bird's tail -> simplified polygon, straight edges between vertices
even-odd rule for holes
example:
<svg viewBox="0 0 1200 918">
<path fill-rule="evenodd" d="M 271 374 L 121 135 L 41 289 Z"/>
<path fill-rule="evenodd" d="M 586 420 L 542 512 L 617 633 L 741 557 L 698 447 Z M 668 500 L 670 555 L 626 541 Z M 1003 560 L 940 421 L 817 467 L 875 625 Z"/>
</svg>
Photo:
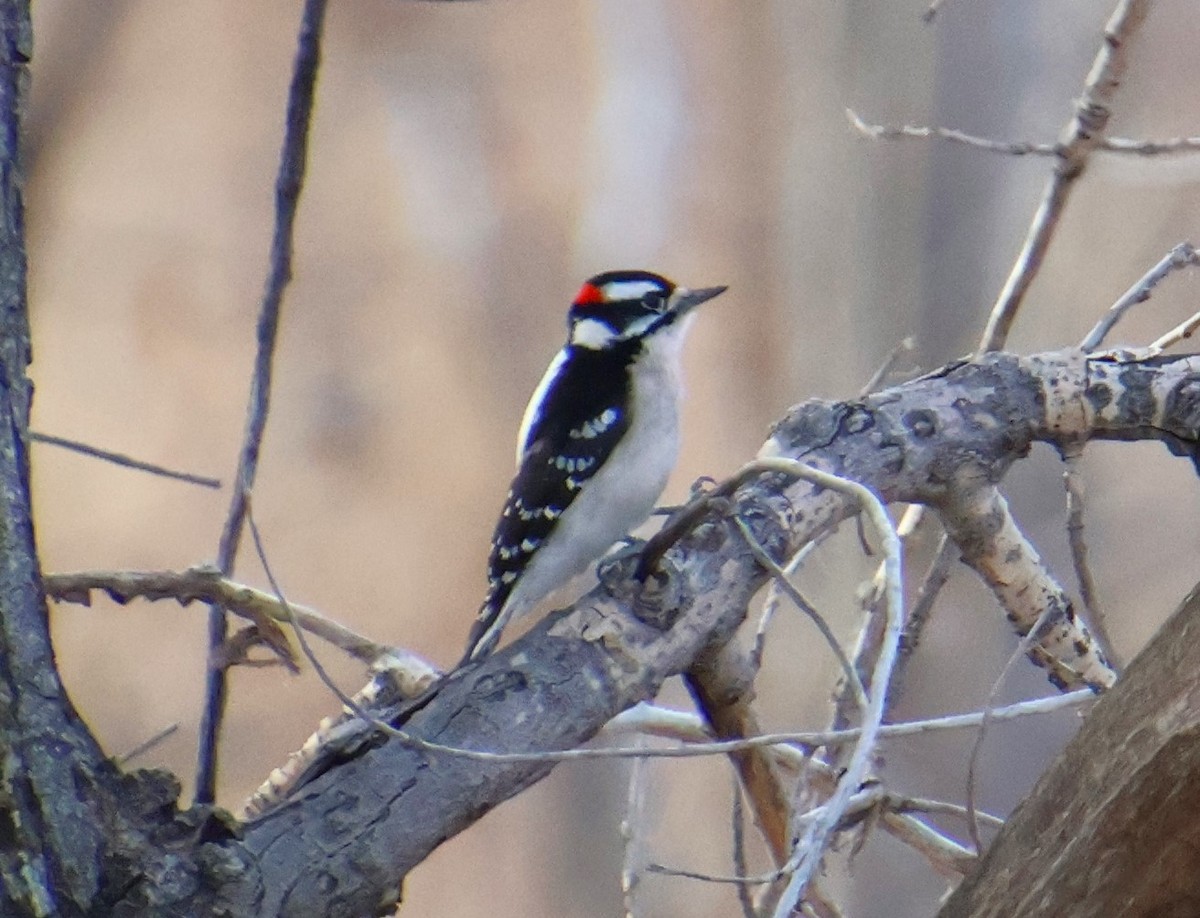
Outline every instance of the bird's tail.
<svg viewBox="0 0 1200 918">
<path fill-rule="evenodd" d="M 494 594 L 489 593 L 483 604 L 471 629 L 464 654 L 458 665 L 459 667 L 483 658 L 493 651 L 501 636 L 503 629 L 509 618 L 504 606 Z"/>
</svg>

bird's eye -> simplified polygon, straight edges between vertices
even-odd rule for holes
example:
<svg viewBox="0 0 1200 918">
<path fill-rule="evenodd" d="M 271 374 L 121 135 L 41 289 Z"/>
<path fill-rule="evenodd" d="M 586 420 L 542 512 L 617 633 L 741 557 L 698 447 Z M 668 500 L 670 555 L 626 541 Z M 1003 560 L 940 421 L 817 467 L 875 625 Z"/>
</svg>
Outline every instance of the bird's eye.
<svg viewBox="0 0 1200 918">
<path fill-rule="evenodd" d="M 647 308 L 657 312 L 661 312 L 665 309 L 667 301 L 667 296 L 663 291 L 657 290 L 652 290 L 643 295 L 642 302 Z"/>
</svg>

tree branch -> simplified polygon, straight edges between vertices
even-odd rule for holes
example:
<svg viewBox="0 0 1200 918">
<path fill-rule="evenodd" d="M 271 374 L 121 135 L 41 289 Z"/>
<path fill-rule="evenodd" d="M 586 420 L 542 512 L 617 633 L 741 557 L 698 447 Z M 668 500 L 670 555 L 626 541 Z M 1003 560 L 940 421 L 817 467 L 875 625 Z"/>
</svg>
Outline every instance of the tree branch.
<svg viewBox="0 0 1200 918">
<path fill-rule="evenodd" d="M 1121 680 L 1094 708 L 1080 730 L 998 835 L 976 874 L 965 880 L 939 913 L 940 918 L 978 918 L 1020 915 L 1024 918 L 1090 918 L 1097 915 L 1119 915 L 1129 918 L 1200 914 L 1200 823 L 1194 817 L 1200 806 L 1200 587 L 1196 588 L 1130 666 Z"/>
<path fill-rule="evenodd" d="M 257 323 L 257 350 L 251 386 L 246 425 L 227 518 L 219 543 L 217 565 L 223 575 L 232 575 L 246 515 L 246 494 L 252 489 L 257 471 L 259 454 L 269 412 L 273 360 L 284 291 L 290 281 L 294 223 L 305 172 L 308 134 L 320 56 L 320 42 L 327 0 L 305 0 L 287 107 L 285 132 L 275 191 L 276 216 L 267 283 Z M 222 651 L 228 628 L 224 608 L 214 604 L 209 610 L 209 659 L 197 755 L 196 802 L 211 803 L 215 800 L 219 737 L 226 699 L 226 654 Z M 280 629 L 272 633 L 274 645 L 287 644 Z"/>
<path fill-rule="evenodd" d="M 1093 151 L 1102 143 L 1111 113 L 1109 105 L 1121 81 L 1126 61 L 1126 45 L 1137 33 L 1150 7 L 1150 0 L 1119 0 L 1105 28 L 1104 36 L 1071 119 L 1055 149 L 1057 160 L 1030 225 L 1026 238 L 988 320 L 980 351 L 996 350 L 1003 347 L 1023 298 L 1039 271 L 1065 206 Z"/>
<path fill-rule="evenodd" d="M 31 356 L 26 295 L 26 264 L 20 154 L 20 129 L 31 48 L 28 0 L 0 0 L 0 828 L 0 913 L 7 915 L 89 915 L 108 883 L 122 883 L 132 852 L 143 840 L 117 807 L 120 779 L 68 700 L 56 669 L 35 544 L 30 498 L 28 450 L 32 388 L 26 372 Z M 128 781 L 129 800 L 138 782 Z"/>
<path fill-rule="evenodd" d="M 395 901 L 404 875 L 446 839 L 549 772 L 554 762 L 534 759 L 479 761 L 455 755 L 450 747 L 522 753 L 571 748 L 592 737 L 615 713 L 653 694 L 665 678 L 689 670 L 704 648 L 725 643 L 746 614 L 748 601 L 767 577 L 730 518 L 709 516 L 670 550 L 644 585 L 615 577 L 482 664 L 452 673 L 429 703 L 403 726 L 415 740 L 441 744 L 439 751 L 374 734 L 366 727 L 353 742 L 325 749 L 311 779 L 274 810 L 246 825 L 243 843 L 226 843 L 222 851 L 239 862 L 240 878 L 220 884 L 220 902 L 238 912 L 253 900 L 271 914 L 354 914 Z M 1137 360 L 1067 354 L 985 355 L 855 402 L 807 402 L 778 424 L 765 451 L 835 470 L 891 500 L 948 506 L 965 467 L 975 470 L 969 479 L 997 482 L 1034 441 L 1161 439 L 1175 451 L 1195 456 L 1200 434 L 1200 357 L 1160 357 Z M 762 475 L 743 485 L 732 497 L 734 510 L 775 558 L 797 549 L 855 511 L 846 495 L 776 475 Z"/>
</svg>

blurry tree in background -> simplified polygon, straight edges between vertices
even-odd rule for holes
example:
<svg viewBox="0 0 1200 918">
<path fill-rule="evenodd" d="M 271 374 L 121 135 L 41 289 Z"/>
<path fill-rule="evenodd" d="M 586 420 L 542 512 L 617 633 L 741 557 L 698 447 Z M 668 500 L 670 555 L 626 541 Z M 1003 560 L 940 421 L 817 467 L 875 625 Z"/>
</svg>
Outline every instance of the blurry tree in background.
<svg viewBox="0 0 1200 918">
<path fill-rule="evenodd" d="M 1071 350 L 1130 286 L 1132 307 L 1103 346 L 1144 347 L 1194 311 L 1194 216 L 1200 209 L 1200 160 L 1191 141 L 1122 150 L 1120 138 L 1173 138 L 1200 124 L 1200 33 L 1191 0 L 982 4 L 950 0 L 927 25 L 919 3 L 684 0 L 423 4 L 359 0 L 329 7 L 303 196 L 253 511 L 284 593 L 378 641 L 445 662 L 456 658 L 482 590 L 487 538 L 511 471 L 512 443 L 525 399 L 560 340 L 564 303 L 582 276 L 612 267 L 643 267 L 731 290 L 699 322 L 690 342 L 684 453 L 666 498 L 682 504 L 698 476 L 725 478 L 753 457 L 781 417 L 785 455 L 842 461 L 887 498 L 929 504 L 958 541 L 942 552 L 936 515 L 904 543 L 907 605 L 933 614 L 886 696 L 890 723 L 1001 708 L 1046 694 L 1045 668 L 1069 689 L 1106 686 L 1112 671 L 1065 619 L 1063 602 L 1102 608 L 1115 657 L 1132 661 L 1197 579 L 1196 471 L 1152 439 L 1188 453 L 1192 362 L 1139 350 L 1087 360 Z M 29 644 L 40 609 L 29 571 L 181 571 L 212 557 L 229 504 L 272 227 L 273 188 L 300 2 L 38 1 L 23 131 L 34 429 L 224 478 L 222 494 L 141 474 L 33 442 L 30 461 L 38 558 L 22 540 L 23 450 L 1 448 L 5 696 L 6 764 L 40 777 L 5 785 L 20 831 L 0 851 L 7 907 L 53 913 L 32 891 L 47 877 L 63 914 L 89 900 L 98 914 L 138 895 L 265 909 L 282 894 L 248 864 L 289 820 L 344 811 L 369 822 L 352 769 L 404 749 L 356 746 L 282 808 L 245 828 L 202 806 L 174 815 L 172 789 L 159 771 L 132 778 L 105 764 L 175 722 L 177 731 L 131 761 L 192 780 L 204 693 L 207 631 L 201 606 L 106 599 L 52 609 L 54 656 L 78 718 Z M 1048 770 L 1081 719 L 1053 693 L 1034 716 L 885 738 L 877 749 L 832 741 L 693 758 L 609 759 L 552 764 L 448 759 L 445 774 L 502 773 L 486 800 L 461 786 L 428 795 L 422 832 L 449 840 L 403 882 L 406 913 L 448 915 L 731 914 L 739 886 L 665 874 L 656 864 L 721 878 L 741 869 L 770 874 L 833 809 L 810 812 L 865 767 L 822 843 L 751 893 L 771 904 L 804 894 L 813 913 L 895 918 L 928 915 L 965 874 L 946 914 L 1069 914 L 1053 894 L 1084 904 L 1141 896 L 1132 914 L 1196 914 L 1192 835 L 1171 816 L 1192 813 L 1193 614 L 1186 604 Z M 747 676 L 759 605 L 723 653 L 666 634 L 627 685 L 605 682 L 589 644 L 527 636 L 529 660 L 591 673 L 610 693 L 539 725 L 592 734 L 616 699 L 633 700 L 672 671 L 654 709 L 617 721 L 611 744 L 664 746 L 722 735 L 870 724 L 846 684 L 827 644 L 785 598 L 775 615 L 760 669 Z M 793 478 L 766 477 L 742 491 L 743 518 L 780 561 L 820 534 L 795 581 L 873 688 L 886 610 L 854 595 L 875 577 L 885 536 L 833 520 L 856 512 Z M 880 445 L 848 420 L 896 418 L 905 438 L 928 435 L 914 405 L 939 411 L 948 391 L 968 397 L 993 422 L 926 437 L 929 460 L 966 451 L 998 478 L 1021 530 L 1045 561 L 1037 598 L 1021 607 L 985 556 L 1000 534 L 976 538 L 994 492 L 976 482 L 933 495 L 914 477 L 918 440 L 897 439 L 913 461 L 901 470 L 871 467 Z M 217 801 L 232 811 L 337 703 L 296 650 L 302 670 L 232 666 Z M 682 620 L 731 636 L 693 584 L 728 561 L 745 575 L 728 588 L 753 592 L 767 579 L 730 518 L 721 517 L 724 544 L 706 555 L 694 532 L 671 555 Z M 5 425 L 23 431 L 20 272 L 5 270 Z M 386 904 L 398 877 L 370 874 L 365 853 L 354 881 L 322 889 L 329 914 L 353 914 L 367 891 Z M 1096 440 L 1069 467 L 1086 484 L 1086 569 L 1072 538 L 1061 474 L 1074 440 Z M 19 0 L 5 0 L 5 104 L 15 113 L 16 71 L 30 52 Z M 413 732 L 479 703 L 486 666 L 442 694 Z M 1034 279 L 1007 338 L 984 339 L 1014 278 Z M 362 660 L 313 641 L 330 676 L 351 692 L 363 682 Z M 22 249 L 9 133 L 5 153 L 7 267 Z M 1004 152 L 880 124 L 934 126 L 1042 149 Z M 999 348 L 1040 359 L 981 358 L 929 382 L 913 378 L 968 352 Z M 1048 250 L 1019 256 L 1040 200 L 1049 201 Z M 888 394 L 853 400 L 903 337 L 915 340 L 874 388 Z M 237 578 L 272 592 L 244 539 Z M 784 504 L 825 529 L 769 523 Z M 60 580 L 60 596 L 77 598 L 100 577 Z M 593 593 L 560 627 L 610 607 Z M 118 594 L 183 595 L 178 579 Z M 536 679 L 501 704 L 541 705 Z M 1019 642 L 987 587 L 1032 634 Z M 814 884 L 793 883 L 840 839 Z M 1020 401 L 1028 390 L 1068 392 L 1060 404 Z M 1007 817 L 1046 771 L 1028 803 L 1002 831 L 988 814 Z M 729 826 L 734 802 L 749 809 L 734 847 Z M 199 574 L 186 595 L 211 598 L 212 575 Z M 1002 421 L 1018 432 L 1005 444 L 983 438 Z M 949 575 L 940 591 L 922 579 L 931 566 Z M 1169 278 L 1146 273 L 1174 250 Z M 991 852 L 978 872 L 972 834 Z M 810 396 L 848 401 L 787 408 Z M 482 810 L 532 784 L 477 824 Z M 747 791 L 729 791 L 732 760 Z M 1077 571 L 1095 578 L 1081 603 Z"/>
</svg>

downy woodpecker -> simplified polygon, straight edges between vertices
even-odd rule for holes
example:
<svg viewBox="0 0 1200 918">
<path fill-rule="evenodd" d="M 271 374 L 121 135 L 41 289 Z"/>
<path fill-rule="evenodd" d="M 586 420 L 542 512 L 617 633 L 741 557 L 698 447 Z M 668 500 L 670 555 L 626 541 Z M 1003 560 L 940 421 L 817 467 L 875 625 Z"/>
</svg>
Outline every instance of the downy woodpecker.
<svg viewBox="0 0 1200 918">
<path fill-rule="evenodd" d="M 494 533 L 489 562 L 489 590 L 471 632 L 463 662 L 483 658 L 495 648 L 504 627 L 583 570 L 650 515 L 676 461 L 679 444 L 678 416 L 681 397 L 681 349 L 694 307 L 722 293 L 726 287 L 687 290 L 659 275 L 641 271 L 614 271 L 595 276 L 583 284 L 568 312 L 568 341 L 553 360 L 527 406 L 518 439 L 516 473 Z"/>
</svg>

